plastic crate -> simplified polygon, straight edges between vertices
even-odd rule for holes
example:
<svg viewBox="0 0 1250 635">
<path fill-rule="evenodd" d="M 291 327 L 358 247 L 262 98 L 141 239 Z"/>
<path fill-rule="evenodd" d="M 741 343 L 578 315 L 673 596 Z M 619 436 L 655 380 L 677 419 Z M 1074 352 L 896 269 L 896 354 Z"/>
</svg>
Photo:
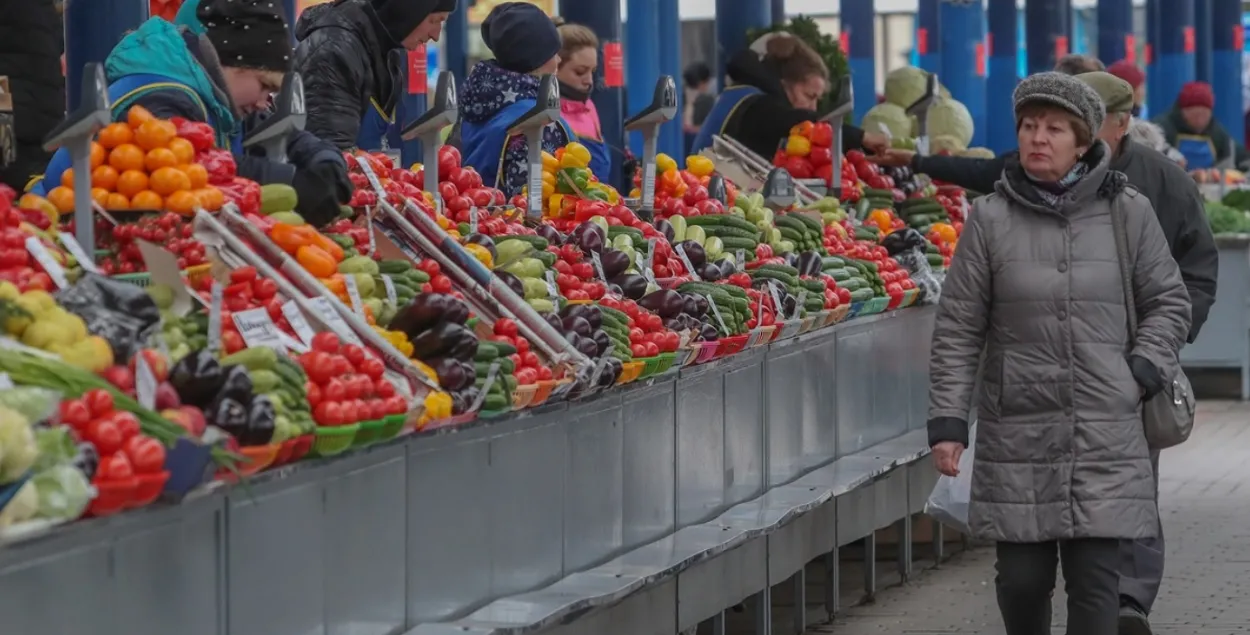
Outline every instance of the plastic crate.
<svg viewBox="0 0 1250 635">
<path fill-rule="evenodd" d="M 327 457 L 339 454 L 350 448 L 360 428 L 359 423 L 345 426 L 321 426 L 317 427 L 311 454 L 316 456 Z"/>
<path fill-rule="evenodd" d="M 718 346 L 715 353 L 715 357 L 723 357 L 739 353 L 744 349 L 750 335 L 739 335 L 721 338 L 718 343 Z"/>
<path fill-rule="evenodd" d="M 659 353 L 660 361 L 656 373 L 657 375 L 665 373 L 672 369 L 676 363 L 678 354 L 674 352 Z"/>
<path fill-rule="evenodd" d="M 644 370 L 646 365 L 643 361 L 630 361 L 622 363 L 622 371 L 616 382 L 619 385 L 631 382 L 637 380 Z"/>
<path fill-rule="evenodd" d="M 399 414 L 397 415 L 389 415 L 383 419 L 384 424 L 379 433 L 378 441 L 384 441 L 389 440 L 399 435 L 403 430 L 407 422 L 407 414 Z"/>
<path fill-rule="evenodd" d="M 882 313 L 887 309 L 890 301 L 890 297 L 877 297 L 865 302 L 865 306 L 860 315 L 870 315 Z"/>
<path fill-rule="evenodd" d="M 148 287 L 151 283 L 150 273 L 146 272 L 128 274 L 116 274 L 110 277 L 113 279 L 141 287 Z M 182 272 L 182 275 L 195 286 L 196 279 L 205 275 L 211 275 L 211 264 L 207 263 L 190 267 Z"/>
<path fill-rule="evenodd" d="M 532 402 L 538 388 L 537 384 L 532 384 L 528 385 L 518 385 L 512 394 L 512 404 L 513 408 L 518 410 L 528 407 Z"/>
<path fill-rule="evenodd" d="M 385 424 L 385 419 L 372 420 L 362 421 L 358 423 L 359 428 L 352 442 L 352 447 L 361 447 L 376 442 L 379 438 L 381 431 Z"/>
</svg>

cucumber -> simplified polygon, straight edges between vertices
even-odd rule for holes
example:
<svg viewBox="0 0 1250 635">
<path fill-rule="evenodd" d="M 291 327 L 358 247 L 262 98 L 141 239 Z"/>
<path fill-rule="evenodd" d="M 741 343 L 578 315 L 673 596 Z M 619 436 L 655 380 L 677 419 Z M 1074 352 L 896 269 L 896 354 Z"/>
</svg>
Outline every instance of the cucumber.
<svg viewBox="0 0 1250 635">
<path fill-rule="evenodd" d="M 850 273 L 844 266 L 839 268 L 827 269 L 821 272 L 832 278 L 839 283 L 848 279 L 852 276 Z"/>
<path fill-rule="evenodd" d="M 748 260 L 753 259 L 755 250 L 758 245 L 757 239 L 732 236 L 718 236 L 721 240 L 725 252 L 730 253 L 737 250 L 741 250 L 749 252 Z"/>
<path fill-rule="evenodd" d="M 847 264 L 844 258 L 837 256 L 830 256 L 822 258 L 822 269 L 831 269 L 844 268 Z"/>
<path fill-rule="evenodd" d="M 893 201 L 893 190 L 880 189 L 865 187 L 863 190 L 863 196 L 868 197 L 876 197 L 887 198 Z"/>
<path fill-rule="evenodd" d="M 790 227 L 779 227 L 779 232 L 784 240 L 788 240 L 797 244 L 805 243 L 805 238 L 803 233 Z"/>
<path fill-rule="evenodd" d="M 484 362 L 488 364 L 499 357 L 499 353 L 498 349 L 487 342 L 479 342 L 474 358 L 474 362 Z"/>
<path fill-rule="evenodd" d="M 826 285 L 823 281 L 814 279 L 800 279 L 800 285 L 811 293 L 822 293 L 826 290 Z"/>
<path fill-rule="evenodd" d="M 758 228 L 753 224 L 743 218 L 727 214 L 714 214 L 716 215 L 693 216 L 686 219 L 688 225 L 695 226 L 703 226 L 705 230 L 709 227 L 727 227 L 740 229 L 753 232 L 758 232 Z"/>
<path fill-rule="evenodd" d="M 537 251 L 545 251 L 548 247 L 549 243 L 545 238 L 535 235 L 511 235 L 507 236 L 507 240 L 520 240 L 528 243 Z"/>
<path fill-rule="evenodd" d="M 852 292 L 862 289 L 871 287 L 866 280 L 860 277 L 850 277 L 846 279 L 838 281 L 838 286 Z"/>
<path fill-rule="evenodd" d="M 931 267 L 943 267 L 945 262 L 942 254 L 926 253 L 927 259 Z"/>
<path fill-rule="evenodd" d="M 797 277 L 799 274 L 799 270 L 788 265 L 780 264 L 765 264 L 767 265 L 762 265 L 756 269 L 756 271 L 767 270 L 777 271 L 787 275 Z"/>
<path fill-rule="evenodd" d="M 753 280 L 763 278 L 776 280 L 782 283 L 788 288 L 793 288 L 798 286 L 798 279 L 795 277 L 776 270 L 765 270 L 760 267 L 750 273 Z"/>
<path fill-rule="evenodd" d="M 747 239 L 757 239 L 759 235 L 759 230 L 748 230 L 733 226 L 704 226 L 704 230 L 707 236 L 712 236 L 724 239 L 724 238 L 733 237 Z M 708 218 L 706 217 L 692 217 L 695 218 Z"/>
<path fill-rule="evenodd" d="M 806 225 L 809 231 L 819 235 L 823 235 L 824 228 L 823 223 L 814 219 L 803 213 L 795 213 L 790 215 Z"/>
<path fill-rule="evenodd" d="M 546 251 L 535 251 L 531 256 L 543 263 L 544 267 L 548 269 L 553 268 L 557 259 L 556 254 Z"/>
<path fill-rule="evenodd" d="M 629 324 L 629 319 L 628 315 L 616 309 L 600 305 L 599 308 L 604 319 L 610 319 L 623 326 Z"/>
<path fill-rule="evenodd" d="M 408 280 L 414 283 L 419 290 L 421 285 L 430 281 L 430 276 L 425 272 L 414 268 L 403 274 Z"/>
<path fill-rule="evenodd" d="M 510 408 L 510 404 L 507 398 L 499 394 L 488 394 L 484 400 L 482 406 L 482 410 L 489 411 L 503 411 Z"/>
<path fill-rule="evenodd" d="M 634 245 L 641 245 L 646 243 L 646 239 L 641 230 L 631 227 L 620 225 L 615 226 L 609 226 L 607 234 L 609 239 L 615 238 L 620 235 L 628 235 Z"/>
<path fill-rule="evenodd" d="M 865 288 L 854 291 L 851 292 L 851 302 L 863 302 L 871 300 L 875 297 L 873 290 Z"/>
<path fill-rule="evenodd" d="M 378 262 L 379 273 L 388 275 L 403 274 L 413 269 L 412 265 L 408 260 L 398 259 L 384 259 Z"/>
</svg>

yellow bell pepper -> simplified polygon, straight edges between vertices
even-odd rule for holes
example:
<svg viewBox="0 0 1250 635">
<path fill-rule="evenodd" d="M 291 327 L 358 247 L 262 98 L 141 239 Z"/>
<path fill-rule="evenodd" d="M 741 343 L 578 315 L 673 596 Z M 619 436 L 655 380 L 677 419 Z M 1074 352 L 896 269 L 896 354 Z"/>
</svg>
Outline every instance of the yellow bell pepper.
<svg viewBox="0 0 1250 635">
<path fill-rule="evenodd" d="M 542 168 L 545 173 L 554 173 L 559 167 L 560 161 L 553 155 L 543 150 L 542 155 Z"/>
<path fill-rule="evenodd" d="M 671 170 L 677 170 L 677 162 L 670 156 L 660 152 L 656 157 L 656 162 L 657 174 L 662 174 Z"/>
<path fill-rule="evenodd" d="M 450 417 L 452 413 L 452 399 L 448 393 L 433 391 L 428 394 L 424 400 L 424 405 L 426 410 L 426 414 L 433 420 L 445 419 Z"/>
<path fill-rule="evenodd" d="M 560 167 L 570 168 L 587 168 L 591 159 L 589 150 L 582 144 L 577 142 L 572 142 L 565 146 L 563 156 L 560 160 Z"/>
<path fill-rule="evenodd" d="M 787 155 L 792 156 L 806 156 L 810 154 L 811 150 L 811 144 L 810 140 L 804 137 L 796 135 L 792 135 L 788 137 L 785 150 Z"/>
<path fill-rule="evenodd" d="M 480 244 L 472 243 L 464 245 L 464 248 L 472 254 L 482 264 L 489 269 L 494 267 L 493 258 L 489 250 Z"/>
<path fill-rule="evenodd" d="M 686 162 L 686 169 L 693 175 L 701 178 L 705 176 L 709 176 L 715 171 L 715 166 L 712 160 L 700 155 L 692 155 L 687 157 Z"/>
</svg>

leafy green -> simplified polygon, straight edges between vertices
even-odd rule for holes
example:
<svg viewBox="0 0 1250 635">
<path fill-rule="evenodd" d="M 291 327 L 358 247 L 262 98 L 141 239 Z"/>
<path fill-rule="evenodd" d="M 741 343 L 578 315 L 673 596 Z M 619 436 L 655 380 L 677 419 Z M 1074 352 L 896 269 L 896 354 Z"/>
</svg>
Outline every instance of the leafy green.
<svg viewBox="0 0 1250 635">
<path fill-rule="evenodd" d="M 1205 205 L 1207 218 L 1213 234 L 1227 234 L 1250 233 L 1250 213 L 1242 209 L 1236 208 L 1222 202 L 1207 201 Z"/>
<path fill-rule="evenodd" d="M 766 28 L 749 30 L 747 35 L 748 43 L 753 42 L 766 34 L 781 31 L 787 32 L 799 38 L 814 49 L 824 61 L 825 65 L 829 72 L 831 88 L 818 105 L 818 112 L 828 112 L 838 100 L 838 95 L 841 78 L 850 74 L 849 65 L 838 40 L 826 33 L 822 32 L 816 21 L 810 17 L 799 15 L 792 18 L 788 23 L 776 24 Z M 847 124 L 852 121 L 848 113 Z"/>
<path fill-rule="evenodd" d="M 1238 189 L 1227 192 L 1222 201 L 1223 204 L 1239 210 L 1250 210 L 1250 190 L 1244 190 Z"/>
</svg>

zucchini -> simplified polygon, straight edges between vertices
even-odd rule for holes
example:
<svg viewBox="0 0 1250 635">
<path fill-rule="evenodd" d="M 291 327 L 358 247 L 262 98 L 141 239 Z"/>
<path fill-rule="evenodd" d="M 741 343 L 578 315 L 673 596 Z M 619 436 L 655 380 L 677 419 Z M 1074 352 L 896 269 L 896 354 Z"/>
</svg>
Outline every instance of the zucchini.
<svg viewBox="0 0 1250 635">
<path fill-rule="evenodd" d="M 799 273 L 798 269 L 784 264 L 766 264 L 760 266 L 755 270 L 771 270 L 786 274 L 787 275 L 797 277 Z"/>
<path fill-rule="evenodd" d="M 733 236 L 718 236 L 721 240 L 725 252 L 732 252 L 738 250 L 749 252 L 747 260 L 753 259 L 755 250 L 758 245 L 757 239 L 751 238 Z"/>
<path fill-rule="evenodd" d="M 412 265 L 408 260 L 400 259 L 383 259 L 378 262 L 379 273 L 391 275 L 402 274 L 414 269 Z"/>
<path fill-rule="evenodd" d="M 748 230 L 732 226 L 714 226 L 706 226 L 703 228 L 707 236 L 712 236 L 724 239 L 730 237 L 734 237 L 746 239 L 757 239 L 759 235 L 759 230 Z M 695 218 L 708 218 L 706 217 L 692 217 Z"/>
<path fill-rule="evenodd" d="M 864 302 L 873 299 L 875 296 L 872 289 L 865 288 L 863 289 L 859 289 L 851 292 L 851 302 Z"/>
<path fill-rule="evenodd" d="M 528 243 L 537 251 L 545 251 L 548 247 L 549 243 L 545 238 L 535 235 L 511 235 L 507 236 L 507 240 L 520 240 Z"/>
</svg>

